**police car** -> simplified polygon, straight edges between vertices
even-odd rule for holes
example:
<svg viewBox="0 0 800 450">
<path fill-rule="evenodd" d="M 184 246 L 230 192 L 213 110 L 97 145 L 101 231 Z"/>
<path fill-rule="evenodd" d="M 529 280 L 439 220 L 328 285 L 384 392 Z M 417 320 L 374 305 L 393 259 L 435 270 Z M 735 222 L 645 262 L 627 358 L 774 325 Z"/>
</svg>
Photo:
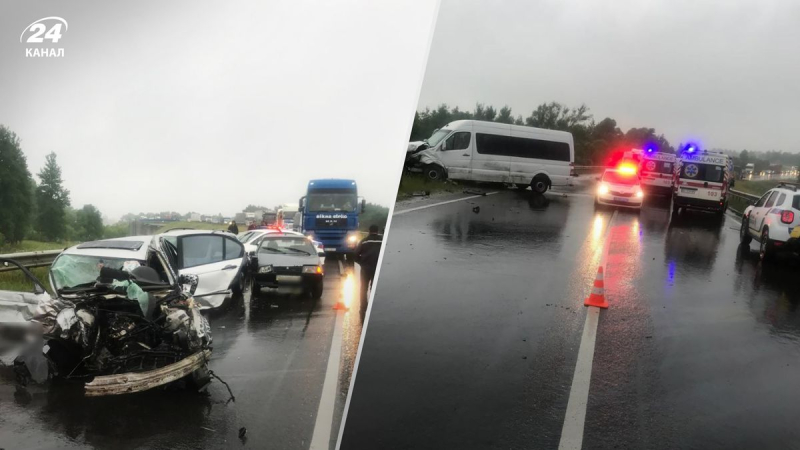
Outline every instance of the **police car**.
<svg viewBox="0 0 800 450">
<path fill-rule="evenodd" d="M 604 205 L 617 206 L 640 209 L 644 196 L 638 177 L 636 166 L 633 162 L 623 162 L 615 169 L 606 169 L 600 180 L 597 190 L 595 201 L 595 205 Z"/>
<path fill-rule="evenodd" d="M 742 244 L 747 245 L 754 239 L 760 244 L 759 257 L 763 260 L 769 259 L 778 251 L 784 249 L 797 250 L 800 246 L 800 194 L 797 190 L 797 185 L 788 183 L 783 183 L 768 191 L 753 205 L 746 208 L 743 215 L 740 231 L 740 239 Z"/>
<path fill-rule="evenodd" d="M 681 210 L 694 209 L 714 212 L 721 216 L 727 210 L 728 202 L 727 196 L 730 182 L 733 177 L 733 164 L 731 158 L 725 154 L 702 151 L 694 145 L 689 145 L 684 150 L 677 161 L 673 190 L 673 214 L 678 214 Z"/>
</svg>

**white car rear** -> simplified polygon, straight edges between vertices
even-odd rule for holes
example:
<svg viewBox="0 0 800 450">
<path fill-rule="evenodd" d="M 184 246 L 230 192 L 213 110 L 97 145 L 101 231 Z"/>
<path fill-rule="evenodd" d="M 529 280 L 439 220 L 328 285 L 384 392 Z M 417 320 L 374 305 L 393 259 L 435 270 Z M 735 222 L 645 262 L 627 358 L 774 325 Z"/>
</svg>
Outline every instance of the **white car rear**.
<svg viewBox="0 0 800 450">
<path fill-rule="evenodd" d="M 784 249 L 787 243 L 792 244 L 797 244 L 797 239 L 792 237 L 792 232 L 800 223 L 800 194 L 797 190 L 797 186 L 787 183 L 783 183 L 768 191 L 753 205 L 746 208 L 742 217 L 742 224 L 740 230 L 740 239 L 743 244 L 749 244 L 753 238 L 760 244 L 759 254 L 761 259 L 769 259 L 776 251 Z"/>
</svg>

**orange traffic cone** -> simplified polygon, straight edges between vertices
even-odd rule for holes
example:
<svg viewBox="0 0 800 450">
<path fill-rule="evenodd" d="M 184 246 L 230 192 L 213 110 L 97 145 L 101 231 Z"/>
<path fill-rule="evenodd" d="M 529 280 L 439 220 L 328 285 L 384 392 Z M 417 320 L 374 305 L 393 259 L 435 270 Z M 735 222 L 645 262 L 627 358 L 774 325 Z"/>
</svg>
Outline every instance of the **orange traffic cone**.
<svg viewBox="0 0 800 450">
<path fill-rule="evenodd" d="M 592 306 L 607 309 L 609 305 L 605 298 L 604 293 L 603 268 L 604 267 L 600 266 L 596 277 L 592 291 L 589 297 L 585 299 L 584 306 Z"/>
</svg>

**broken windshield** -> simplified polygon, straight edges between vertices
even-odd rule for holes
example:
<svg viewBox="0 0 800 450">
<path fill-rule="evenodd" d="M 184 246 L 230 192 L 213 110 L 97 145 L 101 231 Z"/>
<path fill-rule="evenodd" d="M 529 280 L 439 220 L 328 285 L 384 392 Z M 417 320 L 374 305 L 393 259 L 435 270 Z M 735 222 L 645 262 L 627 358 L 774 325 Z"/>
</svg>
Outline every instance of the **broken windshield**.
<svg viewBox="0 0 800 450">
<path fill-rule="evenodd" d="M 448 135 L 450 134 L 451 130 L 447 129 L 440 129 L 433 133 L 433 135 L 425 141 L 430 147 L 434 147 Z"/>
<path fill-rule="evenodd" d="M 66 288 L 72 288 L 84 285 L 90 285 L 96 281 L 100 274 L 100 269 L 103 267 L 119 270 L 123 270 L 126 261 L 132 261 L 131 259 L 100 257 L 85 255 L 75 255 L 63 254 L 56 259 L 50 269 L 54 284 L 53 288 L 57 291 Z M 137 261 L 139 264 L 144 265 L 144 261 Z"/>
</svg>

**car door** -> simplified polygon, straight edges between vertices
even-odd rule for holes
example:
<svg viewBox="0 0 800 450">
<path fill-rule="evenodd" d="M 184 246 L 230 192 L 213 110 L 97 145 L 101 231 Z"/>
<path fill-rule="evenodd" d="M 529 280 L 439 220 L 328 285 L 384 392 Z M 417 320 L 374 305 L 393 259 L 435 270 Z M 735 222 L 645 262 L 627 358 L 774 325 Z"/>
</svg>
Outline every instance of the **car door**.
<svg viewBox="0 0 800 450">
<path fill-rule="evenodd" d="M 240 272 L 244 259 L 244 249 L 242 244 L 233 238 L 218 234 L 198 234 L 178 236 L 177 241 L 177 253 L 180 270 L 180 274 L 193 274 L 198 276 L 198 284 L 194 296 L 202 308 L 212 308 L 219 307 L 225 300 L 227 292 Z"/>
<path fill-rule="evenodd" d="M 0 271 L 20 271 L 22 274 L 24 289 L 18 291 L 0 290 L 0 327 L 10 324 L 17 323 L 24 323 L 31 319 L 35 313 L 40 301 L 50 300 L 51 298 L 41 281 L 36 278 L 31 272 L 14 261 L 9 259 L 0 258 Z"/>
<path fill-rule="evenodd" d="M 778 193 L 777 191 L 770 190 L 755 204 L 748 220 L 749 227 L 752 234 L 759 236 L 765 218 L 767 213 L 774 203 Z"/>
<path fill-rule="evenodd" d="M 454 179 L 467 180 L 471 179 L 472 140 L 470 131 L 456 131 L 449 136 L 442 144 L 439 148 L 439 158 L 444 164 L 447 171 L 448 177 Z"/>
</svg>

